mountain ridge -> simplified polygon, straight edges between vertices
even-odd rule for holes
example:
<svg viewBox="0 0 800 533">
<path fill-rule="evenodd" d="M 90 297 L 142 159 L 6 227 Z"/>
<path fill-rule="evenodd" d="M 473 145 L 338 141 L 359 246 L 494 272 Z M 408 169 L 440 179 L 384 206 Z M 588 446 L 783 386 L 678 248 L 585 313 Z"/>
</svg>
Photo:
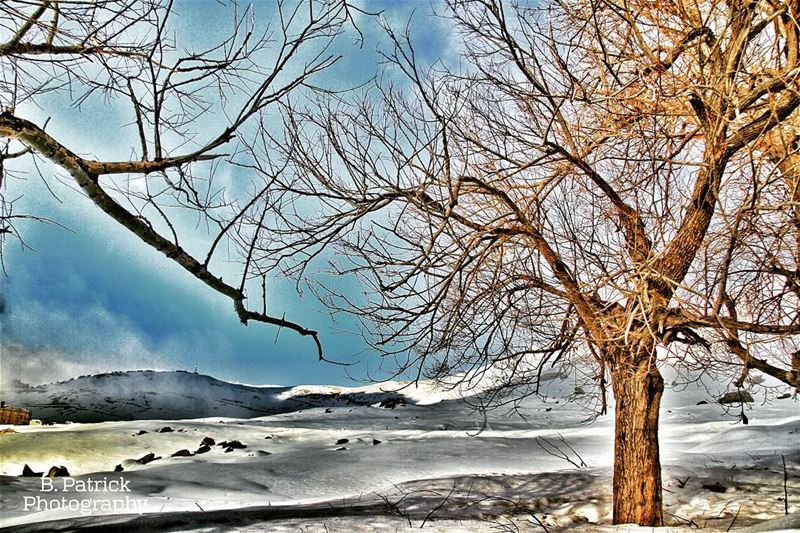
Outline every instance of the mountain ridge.
<svg viewBox="0 0 800 533">
<path fill-rule="evenodd" d="M 161 419 L 167 420 L 212 417 L 251 418 L 295 411 L 310 407 L 348 405 L 370 405 L 400 395 L 398 382 L 392 382 L 384 392 L 376 385 L 359 388 L 320 386 L 254 386 L 227 382 L 208 375 L 184 371 L 133 370 L 88 375 L 44 385 L 28 386 L 20 382 L 15 389 L 6 385 L 0 392 L 0 398 L 9 405 L 31 409 L 34 418 L 53 423 L 76 422 L 98 422 L 132 420 Z"/>
</svg>

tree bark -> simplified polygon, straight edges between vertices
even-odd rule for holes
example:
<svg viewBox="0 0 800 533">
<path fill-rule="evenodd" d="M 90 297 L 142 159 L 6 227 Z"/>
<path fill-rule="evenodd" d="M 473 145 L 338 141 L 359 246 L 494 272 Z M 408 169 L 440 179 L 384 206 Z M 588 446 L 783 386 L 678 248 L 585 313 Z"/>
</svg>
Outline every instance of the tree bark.
<svg viewBox="0 0 800 533">
<path fill-rule="evenodd" d="M 632 357 L 630 353 L 622 355 L 612 366 L 611 376 L 615 400 L 615 432 L 613 494 L 613 524 L 633 523 L 644 526 L 661 526 L 663 522 L 661 472 L 658 436 L 659 408 L 663 390 L 663 380 L 651 357 L 637 357 L 635 362 L 631 362 Z"/>
</svg>

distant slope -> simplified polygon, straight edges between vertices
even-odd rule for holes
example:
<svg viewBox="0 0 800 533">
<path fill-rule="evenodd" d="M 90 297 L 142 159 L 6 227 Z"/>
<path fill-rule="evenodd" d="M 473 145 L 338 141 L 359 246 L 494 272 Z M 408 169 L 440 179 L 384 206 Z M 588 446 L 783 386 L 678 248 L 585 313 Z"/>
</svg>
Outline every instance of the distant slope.
<svg viewBox="0 0 800 533">
<path fill-rule="evenodd" d="M 31 409 L 33 417 L 54 423 L 71 422 L 94 422 L 145 419 L 178 419 L 216 417 L 250 418 L 300 410 L 308 407 L 346 405 L 369 405 L 399 394 L 391 391 L 384 392 L 377 386 L 360 389 L 352 389 L 329 387 L 260 387 L 229 383 L 209 376 L 182 371 L 172 372 L 145 371 L 116 372 L 82 377 L 63 382 L 33 387 L 18 386 L 0 391 L 0 399 L 11 405 Z"/>
</svg>

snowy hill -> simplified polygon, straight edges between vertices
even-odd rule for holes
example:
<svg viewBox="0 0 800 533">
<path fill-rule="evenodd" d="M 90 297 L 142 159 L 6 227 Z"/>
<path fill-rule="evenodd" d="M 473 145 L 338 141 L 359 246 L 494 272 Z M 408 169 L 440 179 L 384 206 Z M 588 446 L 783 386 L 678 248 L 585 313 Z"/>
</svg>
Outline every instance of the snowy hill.
<svg viewBox="0 0 800 533">
<path fill-rule="evenodd" d="M 287 387 L 270 386 L 266 387 L 242 385 L 221 381 L 210 376 L 182 371 L 172 372 L 161 372 L 145 370 L 101 374 L 81 377 L 67 381 L 33 387 L 18 384 L 0 391 L 0 399 L 12 405 L 31 409 L 33 417 L 54 423 L 73 422 L 99 422 L 110 421 L 220 417 L 251 418 L 320 406 L 369 405 L 402 395 L 395 391 L 403 385 L 396 383 L 356 388 L 321 386 Z"/>
<path fill-rule="evenodd" d="M 77 420 L 100 419 L 114 421 L 6 428 L 0 437 L 0 531 L 72 531 L 76 529 L 127 531 L 376 531 L 453 531 L 542 530 L 537 519 L 551 532 L 652 531 L 609 526 L 613 416 L 592 419 L 583 407 L 566 399 L 574 394 L 574 382 L 556 378 L 548 386 L 548 398 L 527 398 L 513 417 L 502 410 L 486 412 L 484 418 L 453 396 L 466 391 L 437 391 L 427 382 L 414 389 L 408 383 L 390 382 L 355 388 L 324 386 L 267 387 L 233 384 L 193 373 L 140 371 L 90 376 L 36 388 L 18 387 L 1 395 L 4 400 L 33 408 L 34 416 Z M 759 531 L 792 530 L 800 525 L 800 448 L 800 413 L 796 397 L 770 400 L 759 395 L 746 406 L 748 426 L 714 400 L 702 386 L 666 390 L 660 435 L 668 531 Z M 120 513 L 48 507 L 26 511 L 24 499 L 42 496 L 40 479 L 20 476 L 26 465 L 36 473 L 63 464 L 74 480 L 117 479 L 129 481 L 131 492 L 124 495 L 146 506 L 142 516 L 135 509 Z M 124 496 L 100 491 L 79 495 L 95 507 Z M 784 504 L 784 460 L 788 474 L 789 504 Z M 380 401 L 402 398 L 407 402 L 381 409 Z M 44 498 L 56 501 L 61 494 Z"/>
</svg>

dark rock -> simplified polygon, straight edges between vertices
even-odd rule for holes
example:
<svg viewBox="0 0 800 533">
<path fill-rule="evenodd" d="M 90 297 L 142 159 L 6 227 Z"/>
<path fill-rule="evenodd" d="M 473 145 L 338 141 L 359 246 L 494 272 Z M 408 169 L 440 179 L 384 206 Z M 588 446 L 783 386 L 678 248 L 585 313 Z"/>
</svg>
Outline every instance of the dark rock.
<svg viewBox="0 0 800 533">
<path fill-rule="evenodd" d="M 212 438 L 205 436 L 201 442 L 200 446 L 212 446 L 216 444 L 215 440 Z"/>
<path fill-rule="evenodd" d="M 791 398 L 792 395 L 789 393 L 785 393 L 776 397 L 776 399 L 782 400 L 783 399 L 787 399 Z"/>
<path fill-rule="evenodd" d="M 247 448 L 247 446 L 239 441 L 237 440 L 232 440 L 234 441 L 227 442 L 226 445 L 228 448 L 235 449 L 242 449 Z"/>
<path fill-rule="evenodd" d="M 703 484 L 702 487 L 707 490 L 717 493 L 724 493 L 729 489 L 724 486 L 718 481 L 713 484 Z"/>
<path fill-rule="evenodd" d="M 51 478 L 58 477 L 68 477 L 70 476 L 69 472 L 67 468 L 63 466 L 52 466 L 48 472 L 47 477 Z"/>
<path fill-rule="evenodd" d="M 265 439 L 271 439 L 274 437 L 270 436 L 266 436 Z"/>
<path fill-rule="evenodd" d="M 168 426 L 164 426 L 166 427 L 162 427 L 159 431 L 159 433 L 166 433 L 173 432 L 174 430 L 174 429 Z"/>
<path fill-rule="evenodd" d="M 175 457 L 186 457 L 194 455 L 187 449 L 182 449 L 177 451 L 170 456 Z"/>
<path fill-rule="evenodd" d="M 22 471 L 22 477 L 41 477 L 43 476 L 43 472 L 35 472 L 26 464 L 25 464 Z"/>
<path fill-rule="evenodd" d="M 397 407 L 406 405 L 406 402 L 404 398 L 397 396 L 394 397 L 386 398 L 379 403 L 379 407 L 393 409 Z"/>
<path fill-rule="evenodd" d="M 134 435 L 134 436 L 143 435 L 148 433 L 149 432 L 145 430 L 141 430 Z"/>
<path fill-rule="evenodd" d="M 746 403 L 751 403 L 754 401 L 751 395 L 748 391 L 733 391 L 724 394 L 718 401 L 721 404 Z"/>
<path fill-rule="evenodd" d="M 574 392 L 575 395 L 582 395 L 586 393 L 582 387 L 575 387 Z"/>
<path fill-rule="evenodd" d="M 696 405 L 706 405 L 708 402 L 705 400 L 701 400 L 696 403 Z"/>
<path fill-rule="evenodd" d="M 151 452 L 138 459 L 135 459 L 135 463 L 136 462 L 140 464 L 147 464 L 154 461 L 158 459 L 160 459 L 160 457 L 156 457 L 154 453 Z"/>
<path fill-rule="evenodd" d="M 114 468 L 114 472 L 123 472 L 124 470 L 123 466 L 120 464 L 119 464 Z"/>
<path fill-rule="evenodd" d="M 546 412 L 550 412 L 552 409 L 553 408 L 549 407 L 545 409 Z"/>
<path fill-rule="evenodd" d="M 345 444 L 349 442 L 349 439 L 345 438 L 343 438 L 338 440 L 337 440 L 335 444 L 338 445 L 340 445 Z"/>
<path fill-rule="evenodd" d="M 381 441 L 377 439 L 373 439 L 372 443 L 373 445 L 377 445 L 381 444 L 382 441 Z"/>
<path fill-rule="evenodd" d="M 326 408 L 324 412 L 328 414 L 333 413 L 333 410 L 329 408 Z"/>
<path fill-rule="evenodd" d="M 226 453 L 232 452 L 233 450 L 233 448 L 232 447 L 228 447 L 223 451 Z"/>
<path fill-rule="evenodd" d="M 338 451 L 347 450 L 347 448 L 343 446 L 341 447 L 336 449 L 336 451 Z"/>
<path fill-rule="evenodd" d="M 208 452 L 212 449 L 207 445 L 203 445 L 197 450 L 196 450 L 195 454 L 203 454 Z"/>
</svg>

